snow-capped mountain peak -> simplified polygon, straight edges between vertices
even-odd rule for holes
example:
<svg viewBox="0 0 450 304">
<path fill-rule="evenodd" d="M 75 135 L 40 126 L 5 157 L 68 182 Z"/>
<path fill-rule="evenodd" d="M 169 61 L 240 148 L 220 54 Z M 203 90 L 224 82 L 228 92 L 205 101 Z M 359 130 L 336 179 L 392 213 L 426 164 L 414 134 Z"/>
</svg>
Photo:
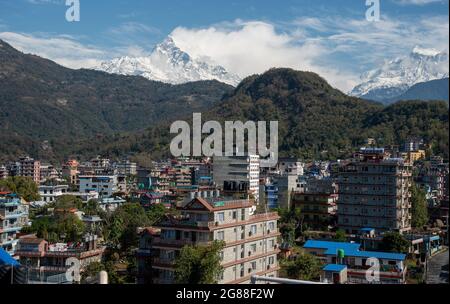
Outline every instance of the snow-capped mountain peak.
<svg viewBox="0 0 450 304">
<path fill-rule="evenodd" d="M 350 95 L 381 101 L 389 100 L 404 93 L 415 84 L 448 77 L 448 54 L 434 49 L 416 46 L 408 56 L 400 57 L 386 62 L 380 68 L 366 72 L 361 77 L 362 83 L 354 88 L 350 93 Z"/>
<path fill-rule="evenodd" d="M 172 37 L 169 36 L 161 43 L 157 45 L 149 56 L 135 57 L 124 56 L 107 62 L 103 62 L 97 69 L 110 73 L 128 75 L 139 75 L 151 80 L 160 81 L 173 84 L 177 84 L 195 81 L 216 79 L 217 80 L 235 86 L 242 80 L 236 75 L 229 73 L 226 69 L 219 65 L 212 64 L 193 58 L 187 53 L 181 50 L 176 44 Z"/>
</svg>

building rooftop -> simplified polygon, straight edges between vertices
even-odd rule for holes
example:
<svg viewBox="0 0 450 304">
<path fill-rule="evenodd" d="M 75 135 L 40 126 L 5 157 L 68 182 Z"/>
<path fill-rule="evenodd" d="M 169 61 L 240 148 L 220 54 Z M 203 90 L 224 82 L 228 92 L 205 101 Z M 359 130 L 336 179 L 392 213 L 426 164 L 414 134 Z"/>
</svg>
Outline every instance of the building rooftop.
<svg viewBox="0 0 450 304">
<path fill-rule="evenodd" d="M 0 265 L 9 265 L 16 266 L 20 265 L 16 260 L 11 257 L 8 253 L 1 248 L 0 249 Z"/>
<path fill-rule="evenodd" d="M 336 255 L 339 249 L 345 250 L 344 251 L 345 256 L 359 257 L 366 258 L 373 258 L 395 260 L 399 260 L 401 261 L 406 259 L 406 255 L 399 253 L 380 252 L 372 251 L 360 251 L 360 243 L 337 242 L 323 241 L 313 240 L 309 240 L 305 243 L 304 248 L 315 249 L 324 249 L 326 255 Z"/>
<path fill-rule="evenodd" d="M 346 269 L 347 267 L 346 265 L 332 264 L 327 264 L 322 270 L 326 271 L 335 272 L 340 272 Z"/>
</svg>

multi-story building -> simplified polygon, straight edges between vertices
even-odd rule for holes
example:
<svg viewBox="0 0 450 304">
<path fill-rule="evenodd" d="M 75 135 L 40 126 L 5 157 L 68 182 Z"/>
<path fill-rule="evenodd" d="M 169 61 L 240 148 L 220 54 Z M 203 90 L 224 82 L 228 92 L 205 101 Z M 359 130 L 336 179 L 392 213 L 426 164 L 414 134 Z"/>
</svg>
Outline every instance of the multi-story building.
<svg viewBox="0 0 450 304">
<path fill-rule="evenodd" d="M 249 199 L 241 200 L 228 199 L 217 197 L 196 197 L 184 206 L 179 208 L 181 216 L 171 218 L 156 225 L 160 230 L 160 235 L 154 235 L 146 242 L 144 250 L 145 258 L 150 259 L 149 263 L 153 276 L 153 283 L 174 283 L 174 262 L 181 248 L 186 245 L 206 245 L 215 240 L 224 241 L 226 246 L 220 253 L 223 272 L 217 282 L 224 284 L 249 283 L 253 274 L 276 277 L 279 269 L 277 259 L 279 251 L 278 242 L 279 232 L 277 222 L 279 218 L 278 213 L 270 213 L 252 214 L 255 206 L 254 201 Z M 146 275 L 141 273 L 141 277 Z"/>
<path fill-rule="evenodd" d="M 42 182 L 48 180 L 53 180 L 58 178 L 59 176 L 58 170 L 52 165 L 50 164 L 41 164 L 40 169 L 40 181 Z"/>
<path fill-rule="evenodd" d="M 9 173 L 6 167 L 6 166 L 1 165 L 0 168 L 0 180 L 2 179 L 6 179 L 9 175 Z"/>
<path fill-rule="evenodd" d="M 88 193 L 92 191 L 97 191 L 100 197 L 111 197 L 119 190 L 118 185 L 118 181 L 117 176 L 114 175 L 110 176 L 79 176 L 80 183 L 79 187 L 80 193 Z"/>
<path fill-rule="evenodd" d="M 300 208 L 303 216 L 303 222 L 313 229 L 321 229 L 328 226 L 334 226 L 336 223 L 337 203 L 338 199 L 337 188 L 336 184 L 330 179 L 318 179 L 310 179 L 304 192 L 295 192 L 292 199 L 292 203 L 295 208 Z"/>
<path fill-rule="evenodd" d="M 22 227 L 28 224 L 28 205 L 23 202 L 17 195 L 9 193 L 0 193 L 0 247 L 9 253 L 13 255 L 18 241 L 17 238 L 17 234 L 21 231 Z"/>
<path fill-rule="evenodd" d="M 213 169 L 212 174 L 215 185 L 225 193 L 230 194 L 237 194 L 252 195 L 257 203 L 259 200 L 259 172 L 260 168 L 259 157 L 258 155 L 248 155 L 246 156 L 234 156 L 226 157 L 228 156 L 214 157 L 213 160 Z"/>
<path fill-rule="evenodd" d="M 384 149 L 372 148 L 362 148 L 356 156 L 355 160 L 341 167 L 338 174 L 338 226 L 350 233 L 357 233 L 361 228 L 370 227 L 380 231 L 392 230 L 402 232 L 411 230 L 411 211 L 410 192 L 412 173 L 412 167 L 402 159 L 391 159 L 384 153 Z"/>
<path fill-rule="evenodd" d="M 80 263 L 80 272 L 82 273 L 87 266 L 93 262 L 100 262 L 102 258 L 105 248 L 97 244 L 97 235 L 86 235 L 82 243 L 76 243 L 68 244 L 64 243 L 50 244 L 45 240 L 32 235 L 20 237 L 16 254 L 19 259 L 20 263 L 28 267 L 28 276 L 30 281 L 41 282 L 46 282 L 51 278 L 62 276 L 64 281 L 67 270 L 72 266 L 72 262 L 68 262 L 67 259 L 72 258 L 76 258 Z"/>
<path fill-rule="evenodd" d="M 118 174 L 128 176 L 132 176 L 137 174 L 137 164 L 128 160 L 124 160 L 116 164 L 116 167 L 118 171 Z"/>
<path fill-rule="evenodd" d="M 11 166 L 10 170 L 12 174 L 11 175 L 17 176 L 30 177 L 35 182 L 39 185 L 40 179 L 40 161 L 34 160 L 33 158 L 27 157 L 21 157 L 15 164 L 11 165 Z"/>
<path fill-rule="evenodd" d="M 43 202 L 50 203 L 56 201 L 58 197 L 62 196 L 67 194 L 69 187 L 68 185 L 50 185 L 48 186 L 44 185 L 40 185 L 39 188 L 39 193 Z"/>
<path fill-rule="evenodd" d="M 62 176 L 69 181 L 70 184 L 75 185 L 79 185 L 78 175 L 79 173 L 78 168 L 79 164 L 78 161 L 74 160 L 69 160 L 63 165 L 62 170 Z"/>
</svg>

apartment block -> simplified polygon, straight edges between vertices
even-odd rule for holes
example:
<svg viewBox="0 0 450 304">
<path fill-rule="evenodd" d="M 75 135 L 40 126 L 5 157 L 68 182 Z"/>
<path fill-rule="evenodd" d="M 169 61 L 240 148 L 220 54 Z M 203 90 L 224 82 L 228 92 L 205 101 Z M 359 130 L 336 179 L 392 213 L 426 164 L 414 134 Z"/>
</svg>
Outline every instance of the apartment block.
<svg viewBox="0 0 450 304">
<path fill-rule="evenodd" d="M 394 231 L 405 232 L 411 229 L 411 212 L 410 191 L 412 175 L 412 166 L 402 159 L 390 158 L 383 149 L 375 148 L 362 148 L 353 161 L 342 166 L 338 173 L 338 226 L 350 233 L 357 233 L 361 228 L 370 227 L 380 231 Z"/>
<path fill-rule="evenodd" d="M 39 163 L 41 162 L 29 157 L 21 157 L 11 168 L 12 172 L 13 171 L 11 175 L 27 177 L 31 177 L 30 178 L 39 185 L 41 175 L 40 170 L 41 164 Z"/>
<path fill-rule="evenodd" d="M 155 228 L 161 229 L 159 235 L 152 235 L 145 250 L 140 252 L 148 258 L 153 278 L 153 283 L 167 284 L 174 283 L 174 262 L 181 248 L 186 245 L 206 245 L 216 240 L 225 241 L 225 247 L 221 253 L 223 272 L 218 281 L 221 284 L 227 284 L 250 283 L 252 274 L 276 277 L 279 271 L 277 256 L 279 252 L 278 241 L 280 234 L 278 228 L 278 221 L 279 217 L 277 213 L 270 213 L 252 214 L 255 204 L 253 200 L 238 200 L 213 197 L 206 198 L 197 197 L 179 209 L 182 216 L 173 217 L 158 224 Z M 141 270 L 141 276 L 145 277 Z"/>
<path fill-rule="evenodd" d="M 0 193 L 0 247 L 12 255 L 15 251 L 18 240 L 17 236 L 20 231 L 22 227 L 28 224 L 28 205 L 24 204 L 18 196 L 14 194 L 8 193 Z"/>
<path fill-rule="evenodd" d="M 80 187 L 79 191 L 82 193 L 88 193 L 94 191 L 98 192 L 99 197 L 112 197 L 115 193 L 119 191 L 118 180 L 117 176 L 113 175 L 111 176 L 79 176 L 79 187 Z"/>
<path fill-rule="evenodd" d="M 260 161 L 258 155 L 250 155 L 246 156 L 234 156 L 226 157 L 228 156 L 214 157 L 213 160 L 213 167 L 212 174 L 215 185 L 225 193 L 231 195 L 235 194 L 252 195 L 257 203 L 259 200 L 259 183 Z"/>
</svg>

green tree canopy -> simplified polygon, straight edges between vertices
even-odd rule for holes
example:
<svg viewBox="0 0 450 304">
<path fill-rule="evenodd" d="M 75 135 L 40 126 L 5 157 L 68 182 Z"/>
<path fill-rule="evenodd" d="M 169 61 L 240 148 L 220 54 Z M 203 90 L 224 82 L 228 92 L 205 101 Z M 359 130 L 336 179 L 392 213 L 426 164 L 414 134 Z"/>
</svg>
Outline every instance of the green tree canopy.
<svg viewBox="0 0 450 304">
<path fill-rule="evenodd" d="M 9 177 L 3 180 L 0 180 L 0 189 L 10 191 L 17 194 L 28 202 L 32 201 L 36 201 L 40 200 L 40 197 L 37 184 L 29 177 L 13 176 L 14 177 Z"/>
<path fill-rule="evenodd" d="M 409 249 L 409 243 L 405 238 L 404 236 L 397 232 L 389 232 L 384 234 L 380 247 L 383 250 L 389 252 L 403 253 L 407 253 Z"/>
<path fill-rule="evenodd" d="M 309 280 L 307 281 L 315 280 L 319 280 L 321 271 L 323 265 L 318 258 L 312 255 L 308 254 L 301 254 L 294 260 L 285 262 L 286 271 L 289 278 L 299 280 Z"/>
<path fill-rule="evenodd" d="M 411 190 L 412 215 L 412 220 L 411 225 L 415 228 L 421 228 L 428 223 L 429 220 L 427 207 L 426 194 L 424 190 L 417 186 L 417 184 L 413 183 Z"/>
<path fill-rule="evenodd" d="M 347 240 L 345 231 L 341 229 L 338 229 L 336 232 L 334 240 L 338 242 L 346 242 Z"/>
<path fill-rule="evenodd" d="M 220 275 L 223 270 L 221 263 L 221 259 L 219 255 L 220 251 L 224 248 L 224 242 L 215 241 L 210 246 L 186 246 L 182 248 L 180 255 L 176 258 L 175 269 L 175 279 L 178 284 L 217 284 Z"/>
<path fill-rule="evenodd" d="M 142 227 L 150 226 L 150 221 L 143 207 L 140 204 L 128 203 L 117 208 L 115 212 L 108 217 L 106 221 L 105 234 L 106 238 L 115 246 L 121 246 L 121 249 L 125 250 L 137 246 L 138 242 L 137 228 Z"/>
</svg>

